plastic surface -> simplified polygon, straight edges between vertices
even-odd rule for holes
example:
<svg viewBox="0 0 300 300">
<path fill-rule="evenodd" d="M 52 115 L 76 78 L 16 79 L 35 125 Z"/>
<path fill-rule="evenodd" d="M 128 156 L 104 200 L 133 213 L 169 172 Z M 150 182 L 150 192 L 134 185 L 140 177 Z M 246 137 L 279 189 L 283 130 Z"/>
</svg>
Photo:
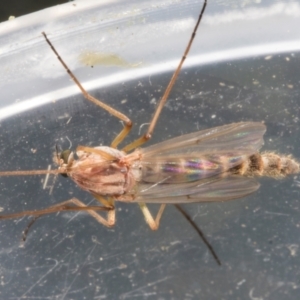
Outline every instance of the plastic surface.
<svg viewBox="0 0 300 300">
<path fill-rule="evenodd" d="M 299 177 L 295 176 L 282 180 L 260 179 L 261 189 L 247 198 L 224 203 L 196 204 L 184 206 L 209 239 L 222 262 L 222 267 L 218 266 L 189 223 L 171 206 L 167 207 L 158 232 L 153 232 L 148 228 L 138 207 L 130 204 L 117 204 L 117 223 L 114 229 L 107 229 L 84 213 L 64 213 L 43 217 L 34 224 L 25 243 L 21 243 L 22 232 L 28 223 L 28 219 L 1 221 L 0 226 L 0 250 L 1 298 L 8 299 L 221 299 L 299 299 L 299 228 L 300 224 L 299 209 Z M 46 32 L 58 51 L 88 91 L 129 116 L 134 122 L 135 127 L 126 141 L 131 141 L 143 131 L 153 112 L 156 104 L 184 50 L 202 4 L 194 1 L 95 1 L 75 1 L 0 24 L 0 66 L 1 170 L 54 168 L 52 157 L 56 144 L 63 149 L 81 144 L 91 146 L 108 145 L 122 127 L 119 121 L 86 101 L 59 63 L 40 33 Z M 282 2 L 250 3 L 242 7 L 240 1 L 224 2 L 209 2 L 189 57 L 159 121 L 151 144 L 185 133 L 239 121 L 264 121 L 267 126 L 264 149 L 291 154 L 300 159 L 299 109 L 300 81 L 299 67 L 300 63 L 300 1 Z M 51 176 L 44 187 L 45 176 L 0 178 L 0 205 L 3 209 L 2 214 L 46 207 L 75 196 L 88 204 L 92 202 L 92 196 L 80 190 L 68 179 Z"/>
</svg>

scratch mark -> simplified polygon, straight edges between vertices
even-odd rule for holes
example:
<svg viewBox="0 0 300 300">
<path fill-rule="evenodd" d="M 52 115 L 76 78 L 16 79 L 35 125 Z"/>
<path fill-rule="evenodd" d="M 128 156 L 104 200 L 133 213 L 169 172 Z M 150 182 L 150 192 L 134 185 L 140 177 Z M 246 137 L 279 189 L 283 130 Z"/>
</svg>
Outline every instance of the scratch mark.
<svg viewBox="0 0 300 300">
<path fill-rule="evenodd" d="M 44 184 L 43 185 L 43 189 L 46 189 L 50 174 L 48 172 L 45 177 Z M 50 171 L 51 169 L 51 165 L 48 165 L 48 166 L 47 170 Z"/>
<path fill-rule="evenodd" d="M 263 300 L 263 298 L 261 297 L 255 297 L 253 296 L 254 288 L 252 288 L 249 293 L 249 296 L 251 300 Z"/>
<path fill-rule="evenodd" d="M 67 120 L 66 125 L 68 125 L 72 119 L 72 117 L 71 117 Z"/>
<path fill-rule="evenodd" d="M 68 221 L 67 224 L 69 223 L 74 219 L 80 214 L 83 212 L 79 211 L 74 214 L 73 215 Z M 92 201 L 88 202 L 87 206 L 89 206 L 93 201 L 94 203 L 94 200 L 90 200 Z"/>
<path fill-rule="evenodd" d="M 45 260 L 51 260 L 55 262 L 55 263 L 44 275 L 40 276 L 38 280 L 26 291 L 23 294 L 20 298 L 21 299 L 23 298 L 36 287 L 39 283 L 43 281 L 43 279 L 55 269 L 58 265 L 58 261 L 53 259 L 48 258 L 48 259 Z"/>
<path fill-rule="evenodd" d="M 87 262 L 87 260 L 91 259 L 90 258 L 91 253 L 92 254 L 96 247 L 96 245 L 94 245 L 91 249 L 91 250 L 84 260 L 82 265 L 80 267 L 78 271 L 79 271 L 79 272 L 76 272 L 76 274 L 73 279 L 70 283 L 68 287 L 66 289 L 64 293 L 63 293 L 61 298 L 62 300 L 65 299 L 66 296 L 70 290 L 74 283 L 77 278 L 79 277 L 80 273 L 80 270 L 86 266 Z"/>
<path fill-rule="evenodd" d="M 132 298 L 136 292 L 140 291 L 146 288 L 148 288 L 157 284 L 158 283 L 166 281 L 173 277 L 174 276 L 168 276 L 164 278 L 153 282 L 146 285 L 140 287 L 127 293 L 120 295 L 120 299 Z M 140 294 L 137 294 L 137 296 L 140 296 Z"/>
<path fill-rule="evenodd" d="M 151 123 L 144 123 L 140 125 L 138 135 L 142 135 L 141 134 L 142 127 L 143 127 L 150 124 Z"/>
<path fill-rule="evenodd" d="M 265 214 L 275 215 L 280 216 L 289 216 L 289 214 L 281 213 L 266 211 L 265 210 Z"/>
</svg>

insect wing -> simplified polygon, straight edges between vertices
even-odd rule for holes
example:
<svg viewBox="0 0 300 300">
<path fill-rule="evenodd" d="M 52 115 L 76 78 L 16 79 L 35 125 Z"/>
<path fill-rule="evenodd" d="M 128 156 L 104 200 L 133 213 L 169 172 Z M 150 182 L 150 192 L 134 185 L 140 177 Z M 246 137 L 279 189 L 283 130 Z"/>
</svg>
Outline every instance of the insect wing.
<svg viewBox="0 0 300 300">
<path fill-rule="evenodd" d="M 199 202 L 215 202 L 231 200 L 244 197 L 254 192 L 259 188 L 259 184 L 255 179 L 238 176 L 229 176 L 225 178 L 220 177 L 212 178 L 195 182 L 182 184 L 169 184 L 161 185 L 163 184 L 141 185 L 139 192 L 134 201 L 134 202 L 157 203 L 173 204 Z"/>
<path fill-rule="evenodd" d="M 200 153 L 209 153 L 222 151 L 227 152 L 232 150 L 242 152 L 245 154 L 250 155 L 258 151 L 263 144 L 263 136 L 266 130 L 266 128 L 264 124 L 256 122 L 240 122 L 208 129 L 180 136 L 154 145 L 143 149 L 142 152 L 145 160 L 149 157 L 159 156 L 163 155 L 164 156 L 174 154 L 184 154 L 197 152 Z"/>
<path fill-rule="evenodd" d="M 142 159 L 138 166 L 142 173 L 141 178 L 144 183 L 166 184 L 191 182 L 224 174 L 230 169 L 243 163 L 251 155 L 258 152 L 263 143 L 263 135 L 265 131 L 265 126 L 260 123 L 236 123 L 198 132 L 172 139 L 142 150 Z"/>
</svg>

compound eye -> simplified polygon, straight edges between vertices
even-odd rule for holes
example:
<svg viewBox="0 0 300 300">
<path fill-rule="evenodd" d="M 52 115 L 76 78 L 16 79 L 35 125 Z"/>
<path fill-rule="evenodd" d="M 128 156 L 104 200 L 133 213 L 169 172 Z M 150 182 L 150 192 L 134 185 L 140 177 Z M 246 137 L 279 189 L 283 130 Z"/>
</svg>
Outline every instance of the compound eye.
<svg viewBox="0 0 300 300">
<path fill-rule="evenodd" d="M 65 164 L 68 164 L 69 157 L 71 153 L 71 150 L 69 149 L 67 150 L 65 150 L 60 153 L 60 159 L 62 159 Z"/>
</svg>

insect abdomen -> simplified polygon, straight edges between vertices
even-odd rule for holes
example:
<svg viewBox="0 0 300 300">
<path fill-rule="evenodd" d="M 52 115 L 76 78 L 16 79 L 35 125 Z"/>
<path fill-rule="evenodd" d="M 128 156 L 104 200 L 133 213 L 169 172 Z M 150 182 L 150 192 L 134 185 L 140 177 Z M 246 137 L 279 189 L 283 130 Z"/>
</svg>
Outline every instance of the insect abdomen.
<svg viewBox="0 0 300 300">
<path fill-rule="evenodd" d="M 290 156 L 281 155 L 271 152 L 264 153 L 259 153 L 249 156 L 248 160 L 246 160 L 238 166 L 231 170 L 236 174 L 247 176 L 266 176 L 270 177 L 281 178 L 286 176 L 290 174 L 294 174 L 299 173 L 300 169 L 299 163 L 294 159 Z"/>
</svg>

